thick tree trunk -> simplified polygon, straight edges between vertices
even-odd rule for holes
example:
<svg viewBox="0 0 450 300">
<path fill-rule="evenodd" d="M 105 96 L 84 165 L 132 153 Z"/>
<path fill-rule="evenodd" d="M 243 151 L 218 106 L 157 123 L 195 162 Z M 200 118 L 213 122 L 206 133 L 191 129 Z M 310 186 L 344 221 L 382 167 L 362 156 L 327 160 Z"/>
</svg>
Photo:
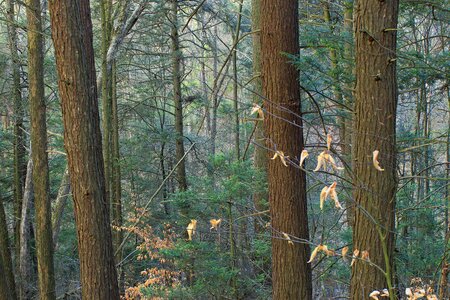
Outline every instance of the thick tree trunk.
<svg viewBox="0 0 450 300">
<path fill-rule="evenodd" d="M 178 26 L 178 0 L 171 0 L 171 10 L 170 14 L 171 18 L 171 33 L 172 69 L 173 91 L 173 95 L 175 111 L 176 148 L 176 160 L 181 162 L 177 169 L 177 177 L 179 189 L 181 191 L 187 190 L 187 186 L 185 161 L 182 158 L 185 152 L 184 147 L 183 120 L 183 114 L 181 90 L 181 75 L 180 66 L 182 54 L 179 43 Z"/>
<path fill-rule="evenodd" d="M 14 150 L 14 221 L 15 219 L 14 228 L 15 252 L 17 257 L 19 256 L 20 246 L 20 220 L 22 208 L 22 199 L 26 173 L 25 151 L 25 139 L 23 126 L 24 110 L 22 98 L 20 76 L 20 64 L 17 43 L 17 36 L 14 4 L 13 0 L 6 0 L 8 23 L 7 21 L 9 45 L 12 61 L 12 78 L 13 82 L 12 89 L 12 96 L 14 104 L 14 140 L 13 144 Z"/>
<path fill-rule="evenodd" d="M 13 268 L 12 261 L 11 252 L 9 246 L 8 230 L 6 217 L 3 203 L 3 199 L 0 198 L 0 263 L 2 267 L 2 270 L 0 270 L 0 274 L 4 274 L 0 280 L 0 299 L 11 299 L 16 300 L 16 288 Z"/>
<path fill-rule="evenodd" d="M 112 242 L 108 201 L 105 186 L 104 166 L 102 156 L 101 140 L 92 37 L 92 27 L 89 0 L 59 0 L 49 2 L 51 20 L 52 36 L 55 48 L 56 62 L 58 73 L 58 83 L 63 115 L 65 146 L 68 158 L 69 171 L 74 202 L 75 218 L 77 227 L 78 247 L 80 262 L 80 274 L 83 299 L 119 299 L 119 294 Z"/>
<path fill-rule="evenodd" d="M 268 148 L 283 151 L 285 155 L 293 158 L 299 155 L 303 149 L 303 138 L 301 112 L 299 77 L 298 70 L 291 64 L 285 54 L 297 55 L 299 51 L 298 8 L 298 0 L 261 0 L 261 57 L 263 92 L 266 99 L 264 106 L 267 111 L 264 122 Z M 281 232 L 303 239 L 309 240 L 305 173 L 297 167 L 290 165 L 286 167 L 278 160 L 269 160 L 268 167 L 269 195 L 271 223 L 275 237 L 272 240 L 272 265 L 273 299 L 312 299 L 312 285 L 310 265 L 307 263 L 310 245 L 302 243 L 291 245 L 284 240 L 278 238 Z"/>
<path fill-rule="evenodd" d="M 353 156 L 355 215 L 353 238 L 353 248 L 362 252 L 368 250 L 371 262 L 381 268 L 387 275 L 364 260 L 358 260 L 352 268 L 350 299 L 368 299 L 371 291 L 380 289 L 389 288 L 391 297 L 395 297 L 395 292 L 392 288 L 393 282 L 392 261 L 393 263 L 395 194 L 397 185 L 396 169 L 395 130 L 397 95 L 396 70 L 396 31 L 398 12 L 398 0 L 392 0 L 380 1 L 376 0 L 358 0 L 355 9 L 356 80 L 354 132 L 353 141 Z M 372 153 L 375 149 L 380 151 L 379 160 L 384 171 L 379 171 L 372 165 Z"/>
<path fill-rule="evenodd" d="M 42 35 L 41 6 L 40 0 L 27 0 L 27 16 L 28 28 L 27 32 L 28 38 L 28 68 L 29 96 L 31 123 L 31 139 L 33 170 L 33 181 L 36 215 L 36 246 L 38 266 L 38 287 L 40 299 L 56 299 L 55 288 L 51 218 L 51 205 L 49 197 L 49 170 L 48 165 L 47 142 L 46 109 L 44 87 L 44 59 L 43 50 L 44 40 Z"/>
</svg>

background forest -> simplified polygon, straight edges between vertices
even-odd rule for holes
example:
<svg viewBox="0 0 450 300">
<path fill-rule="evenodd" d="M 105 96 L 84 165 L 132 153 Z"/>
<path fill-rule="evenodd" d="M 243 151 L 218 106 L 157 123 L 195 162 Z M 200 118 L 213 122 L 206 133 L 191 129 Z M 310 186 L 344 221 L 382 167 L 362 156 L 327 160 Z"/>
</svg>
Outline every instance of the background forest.
<svg viewBox="0 0 450 300">
<path fill-rule="evenodd" d="M 100 123 L 68 122 L 69 107 L 62 103 L 62 66 L 78 68 L 62 58 L 71 52 L 59 44 L 65 32 L 90 34 L 86 27 L 71 26 L 62 5 L 71 1 L 4 0 L 0 7 L 0 299 L 73 299 L 116 299 L 88 288 L 81 269 L 103 264 L 109 254 L 116 266 L 120 294 L 126 299 L 367 299 L 386 297 L 408 299 L 449 299 L 450 145 L 449 38 L 450 5 L 448 0 L 400 0 L 399 7 L 383 18 L 374 11 L 371 25 L 398 20 L 398 24 L 382 30 L 395 38 L 381 48 L 392 47 L 388 62 L 393 66 L 393 110 L 382 101 L 380 109 L 395 125 L 388 137 L 394 140 L 393 150 L 377 141 L 384 139 L 384 121 L 367 105 L 380 91 L 356 88 L 356 80 L 363 70 L 355 21 L 364 19 L 361 7 L 375 2 L 396 8 L 396 0 L 289 0 L 103 0 L 90 2 L 81 0 L 71 2 L 81 6 L 81 18 L 92 20 L 93 44 L 99 107 Z M 285 82 L 299 91 L 302 106 L 291 109 L 302 121 L 301 130 L 288 137 L 269 106 L 270 81 L 278 69 L 266 74 L 270 61 L 264 33 L 265 28 L 284 28 L 281 32 L 289 31 L 292 17 L 294 40 L 298 37 L 300 53 L 277 52 L 290 66 Z M 105 200 L 112 233 L 101 222 L 96 207 L 73 199 L 72 192 L 98 177 L 86 172 L 74 179 L 69 177 L 68 157 L 86 154 L 94 159 L 99 150 L 105 197 L 93 196 L 98 202 Z M 375 213 L 364 206 L 354 188 L 360 177 L 357 134 L 375 113 L 379 135 L 366 137 L 370 181 L 380 180 L 380 194 L 391 188 L 393 201 L 380 203 Z M 302 186 L 304 211 L 297 218 L 277 210 L 291 193 Z M 101 128 L 102 136 L 92 134 L 91 148 L 75 146 L 63 137 L 83 135 L 83 125 Z M 298 152 L 292 153 L 281 144 L 267 141 L 267 128 L 278 128 Z M 360 210 L 374 221 L 377 237 L 372 239 L 370 225 L 354 231 Z M 104 250 L 100 244 L 77 241 L 84 234 L 112 240 L 112 248 Z M 269 6 L 294 8 L 292 15 L 275 22 Z M 274 282 L 311 288 L 301 296 L 272 286 Z M 297 234 L 280 228 L 274 217 L 293 225 L 307 230 Z M 369 289 L 358 289 L 359 272 L 367 273 Z M 82 40 L 79 56 L 89 55 L 89 40 Z M 375 82 L 384 76 L 384 69 L 366 76 Z M 97 164 L 83 159 L 74 169 Z M 285 261 L 282 270 L 275 266 L 281 254 Z M 76 220 L 87 225 L 78 232 Z M 280 170 L 295 170 L 291 178 Z M 368 239 L 366 246 L 356 246 L 363 238 Z M 91 254 L 90 264 L 79 258 Z M 293 123 L 280 114 L 281 123 Z M 303 250 L 296 259 L 293 248 Z M 70 134 L 63 124 L 73 124 Z M 46 269 L 38 260 L 49 261 Z M 89 57 L 82 64 L 89 66 Z"/>
</svg>

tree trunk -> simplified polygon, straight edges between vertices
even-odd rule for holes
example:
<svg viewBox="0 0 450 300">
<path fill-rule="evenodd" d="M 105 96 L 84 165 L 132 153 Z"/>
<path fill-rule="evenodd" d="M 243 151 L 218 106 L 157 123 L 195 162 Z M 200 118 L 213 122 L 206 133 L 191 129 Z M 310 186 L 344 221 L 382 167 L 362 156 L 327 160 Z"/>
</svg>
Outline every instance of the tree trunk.
<svg viewBox="0 0 450 300">
<path fill-rule="evenodd" d="M 21 91 L 20 72 L 20 64 L 17 43 L 17 36 L 14 3 L 14 0 L 6 0 L 8 22 L 7 22 L 9 45 L 12 61 L 12 73 L 13 87 L 12 96 L 14 104 L 14 140 L 13 144 L 14 150 L 14 228 L 14 234 L 16 257 L 19 257 L 20 245 L 20 220 L 22 208 L 22 204 L 23 188 L 26 174 L 25 149 L 25 139 L 23 126 L 24 110 Z"/>
<path fill-rule="evenodd" d="M 285 155 L 293 158 L 299 155 L 303 149 L 303 137 L 301 113 L 299 78 L 299 73 L 294 66 L 289 63 L 289 58 L 284 54 L 299 55 L 298 6 L 298 0 L 261 0 L 261 64 L 263 88 L 263 93 L 266 98 L 264 106 L 267 111 L 264 122 L 268 148 L 283 151 Z M 272 267 L 273 299 L 312 299 L 312 285 L 310 265 L 307 263 L 310 245 L 302 243 L 291 245 L 284 240 L 278 238 L 281 232 L 303 239 L 309 240 L 307 210 L 306 185 L 305 173 L 295 166 L 286 167 L 278 160 L 270 160 L 268 164 L 268 175 L 271 224 L 275 236 L 272 240 Z"/>
<path fill-rule="evenodd" d="M 19 264 L 20 284 L 20 299 L 29 299 L 33 298 L 33 288 L 35 279 L 33 275 L 32 256 L 30 243 L 32 238 L 31 225 L 32 220 L 31 215 L 33 208 L 34 197 L 32 176 L 33 164 L 32 158 L 28 162 L 22 207 L 20 229 L 20 243 L 21 247 L 18 259 Z"/>
<path fill-rule="evenodd" d="M 8 299 L 16 300 L 16 288 L 11 253 L 9 246 L 8 230 L 6 217 L 3 203 L 3 199 L 0 198 L 0 264 L 3 270 L 0 270 L 0 274 L 4 274 L 0 280 L 0 299 Z"/>
<path fill-rule="evenodd" d="M 239 113 L 238 90 L 238 83 L 237 54 L 237 50 L 239 41 L 240 33 L 240 29 L 242 16 L 243 0 L 238 1 L 238 9 L 237 22 L 233 38 L 234 49 L 232 51 L 233 75 L 233 99 L 234 121 L 234 139 L 235 139 L 234 143 L 236 159 L 239 160 L 240 158 L 240 128 Z"/>
<path fill-rule="evenodd" d="M 75 219 L 77 228 L 78 248 L 80 263 L 80 274 L 83 299 L 119 299 L 119 294 L 112 242 L 108 201 L 105 186 L 104 164 L 103 164 L 96 84 L 90 8 L 88 0 L 60 0 L 49 2 L 52 33 L 55 50 L 59 89 L 63 116 L 65 146 L 68 158 L 69 171 L 74 203 Z"/>
<path fill-rule="evenodd" d="M 171 18 L 171 27 L 172 65 L 173 95 L 175 111 L 176 148 L 176 160 L 181 162 L 177 169 L 177 177 L 179 189 L 181 191 L 187 190 L 186 172 L 185 167 L 185 162 L 182 158 L 185 152 L 184 148 L 183 119 L 183 114 L 181 90 L 181 84 L 180 63 L 182 55 L 179 44 L 178 27 L 178 0 L 171 0 L 171 10 L 170 14 Z"/>
<path fill-rule="evenodd" d="M 46 109 L 44 87 L 44 57 L 43 52 L 44 40 L 42 34 L 41 4 L 39 0 L 27 0 L 27 16 L 28 28 L 27 32 L 28 38 L 28 72 L 30 113 L 31 121 L 31 139 L 33 170 L 33 181 L 36 215 L 36 246 L 38 266 L 38 287 L 40 299 L 56 299 L 55 288 L 51 218 L 51 205 L 49 197 L 49 170 L 48 165 L 47 142 Z"/>
<path fill-rule="evenodd" d="M 64 215 L 64 211 L 67 203 L 67 200 L 70 195 L 70 183 L 69 172 L 66 166 L 58 191 L 57 197 L 55 201 L 54 210 L 52 215 L 53 219 L 52 223 L 53 238 L 54 248 L 55 252 L 57 248 L 62 219 Z"/>
<path fill-rule="evenodd" d="M 377 0 L 358 0 L 355 9 L 356 82 L 353 151 L 354 191 L 353 196 L 355 203 L 355 219 L 353 235 L 353 248 L 361 251 L 369 251 L 370 261 L 385 271 L 386 277 L 380 270 L 363 260 L 359 260 L 353 265 L 350 292 L 350 299 L 369 299 L 370 291 L 388 288 L 392 299 L 394 299 L 392 261 L 393 263 L 395 194 L 397 185 L 396 170 L 395 130 L 397 95 L 396 70 L 396 31 L 398 12 L 398 0 L 387 0 L 381 2 Z M 380 151 L 379 162 L 384 171 L 378 171 L 372 164 L 372 153 L 375 149 Z"/>
</svg>

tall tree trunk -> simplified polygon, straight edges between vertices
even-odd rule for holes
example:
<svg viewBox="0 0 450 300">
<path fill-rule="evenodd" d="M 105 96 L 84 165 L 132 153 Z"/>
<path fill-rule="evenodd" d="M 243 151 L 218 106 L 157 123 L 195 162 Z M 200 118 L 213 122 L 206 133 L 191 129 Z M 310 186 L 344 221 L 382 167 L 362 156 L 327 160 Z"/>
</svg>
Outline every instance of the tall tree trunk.
<svg viewBox="0 0 450 300">
<path fill-rule="evenodd" d="M 29 299 L 33 298 L 33 286 L 35 282 L 35 277 L 33 273 L 32 253 L 31 249 L 32 231 L 32 219 L 31 215 L 33 208 L 34 197 L 32 173 L 33 171 L 33 163 L 32 159 L 29 159 L 27 167 L 26 179 L 23 198 L 23 202 L 21 215 L 20 232 L 20 244 L 21 246 L 18 260 L 19 262 L 20 286 L 20 299 Z"/>
<path fill-rule="evenodd" d="M 240 158 L 240 130 L 239 113 L 238 90 L 238 78 L 237 59 L 238 61 L 237 55 L 237 51 L 240 35 L 240 29 L 242 16 L 243 0 L 239 0 L 238 9 L 237 22 L 233 38 L 234 49 L 232 51 L 233 75 L 233 99 L 234 121 L 234 139 L 235 139 L 234 143 L 236 159 L 239 160 Z"/>
<path fill-rule="evenodd" d="M 392 266 L 393 261 L 395 196 L 397 184 L 396 169 L 395 130 L 397 95 L 396 66 L 396 30 L 398 14 L 398 0 L 387 0 L 381 2 L 377 0 L 358 0 L 355 9 L 356 82 L 354 131 L 353 142 L 354 199 L 356 204 L 353 237 L 353 248 L 362 251 L 369 251 L 370 261 L 384 270 L 385 274 L 364 260 L 358 260 L 352 267 L 350 298 L 355 300 L 368 299 L 371 291 L 379 289 L 388 288 L 392 299 L 394 298 Z M 372 153 L 375 149 L 380 151 L 379 161 L 384 171 L 378 171 L 372 164 Z"/>
<path fill-rule="evenodd" d="M 101 0 L 101 46 L 102 62 L 101 71 L 102 75 L 101 80 L 102 119 L 103 136 L 102 134 L 103 142 L 103 155 L 105 171 L 105 182 L 107 197 L 110 201 L 111 193 L 111 172 L 112 168 L 111 149 L 111 113 L 112 109 L 111 98 L 111 84 L 112 80 L 111 75 L 111 70 L 108 66 L 107 56 L 110 43 L 112 26 L 111 22 L 112 14 L 112 4 L 111 0 Z"/>
<path fill-rule="evenodd" d="M 24 187 L 26 173 L 25 150 L 25 139 L 23 126 L 24 110 L 20 83 L 20 64 L 17 43 L 17 36 L 15 15 L 14 0 L 6 0 L 8 23 L 7 21 L 9 45 L 12 61 L 12 90 L 12 96 L 14 104 L 14 140 L 13 144 L 14 150 L 14 221 L 15 219 L 14 228 L 15 252 L 17 257 L 19 257 L 20 245 L 20 221 L 22 206 L 23 187 Z"/>
<path fill-rule="evenodd" d="M 27 0 L 27 16 L 28 28 L 27 32 L 28 38 L 28 72 L 30 113 L 31 121 L 31 139 L 33 170 L 33 181 L 36 215 L 36 246 L 38 266 L 38 287 L 40 299 L 56 299 L 55 290 L 52 232 L 51 221 L 51 205 L 49 197 L 49 170 L 48 165 L 47 142 L 46 110 L 44 86 L 44 58 L 43 51 L 44 41 L 42 33 L 41 4 L 39 0 Z"/>
<path fill-rule="evenodd" d="M 260 28 L 260 6 L 261 0 L 252 0 L 252 17 L 253 45 L 253 103 L 255 104 L 262 105 L 263 100 L 262 93 L 261 65 L 261 60 Z M 258 120 L 255 124 L 256 127 L 254 137 L 255 141 L 254 160 L 254 165 L 255 169 L 267 176 L 267 152 L 265 148 L 264 125 L 264 120 Z M 268 196 L 266 191 L 262 191 L 256 190 L 253 196 L 253 202 L 255 207 L 259 212 L 267 209 L 265 204 Z M 257 222 L 255 222 L 255 231 L 258 232 L 262 231 L 263 227 Z"/>
<path fill-rule="evenodd" d="M 183 120 L 183 114 L 181 90 L 181 75 L 180 66 L 182 54 L 179 43 L 178 26 L 178 0 L 171 0 L 171 10 L 170 14 L 171 18 L 171 33 L 172 69 L 173 91 L 173 95 L 175 111 L 176 148 L 176 160 L 181 162 L 177 169 L 177 177 L 179 189 L 181 191 L 187 190 L 186 172 L 185 167 L 185 162 L 182 158 L 185 152 L 184 147 Z"/>
<path fill-rule="evenodd" d="M 49 2 L 51 20 L 52 36 L 54 44 L 63 117 L 65 146 L 68 158 L 69 171 L 74 202 L 75 219 L 77 228 L 78 248 L 80 263 L 80 274 L 83 299 L 119 299 L 119 292 L 112 243 L 112 237 L 110 225 L 109 206 L 107 198 L 101 142 L 92 35 L 92 27 L 89 0 L 60 0 Z"/>
<path fill-rule="evenodd" d="M 283 151 L 288 157 L 296 157 L 303 149 L 303 138 L 301 112 L 299 77 L 299 72 L 289 61 L 285 54 L 298 55 L 299 51 L 298 6 L 298 0 L 261 0 L 261 64 L 263 87 L 263 93 L 266 98 L 264 106 L 267 111 L 264 122 L 268 148 Z M 269 160 L 268 167 L 269 197 L 273 234 L 277 235 L 281 232 L 303 239 L 309 240 L 307 211 L 306 182 L 305 173 L 295 166 L 286 167 L 278 160 Z M 273 299 L 312 299 L 312 285 L 310 265 L 307 263 L 310 245 L 302 243 L 291 245 L 284 240 L 276 237 L 272 239 L 272 267 Z"/>
<path fill-rule="evenodd" d="M 9 300 L 9 299 L 16 300 L 16 288 L 11 253 L 9 245 L 8 230 L 6 217 L 3 202 L 0 195 L 0 263 L 2 267 L 2 270 L 0 270 L 0 274 L 4 274 L 0 280 L 0 299 L 4 299 Z"/>
<path fill-rule="evenodd" d="M 61 225 L 62 220 L 64 215 L 64 211 L 67 203 L 67 199 L 69 198 L 70 194 L 70 181 L 68 168 L 66 166 L 60 185 L 55 202 L 54 209 L 52 216 L 53 219 L 52 223 L 53 241 L 55 252 L 58 246 L 58 242 Z"/>
</svg>

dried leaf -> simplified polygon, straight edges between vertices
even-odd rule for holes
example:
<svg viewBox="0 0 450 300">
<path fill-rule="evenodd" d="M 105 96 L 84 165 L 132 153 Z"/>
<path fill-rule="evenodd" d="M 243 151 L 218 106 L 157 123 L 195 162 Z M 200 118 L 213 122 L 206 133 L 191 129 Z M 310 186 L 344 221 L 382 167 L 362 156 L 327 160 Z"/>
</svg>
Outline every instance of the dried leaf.
<svg viewBox="0 0 450 300">
<path fill-rule="evenodd" d="M 320 208 L 322 211 L 324 203 L 326 200 L 328 196 L 328 191 L 329 189 L 326 185 L 322 190 L 320 194 Z"/>
<path fill-rule="evenodd" d="M 277 150 L 274 155 L 271 159 L 274 160 L 278 157 L 279 157 L 284 166 L 288 167 L 288 165 L 286 161 L 286 158 L 288 158 L 288 156 L 285 156 L 283 152 L 278 150 Z"/>
<path fill-rule="evenodd" d="M 282 232 L 283 237 L 287 239 L 288 243 L 289 244 L 293 246 L 294 244 L 289 235 L 283 232 L 283 234 Z"/>
<path fill-rule="evenodd" d="M 320 250 L 322 249 L 322 245 L 317 246 L 312 252 L 309 260 L 307 263 L 311 263 L 317 255 Z"/>
<path fill-rule="evenodd" d="M 315 169 L 312 171 L 316 172 L 320 170 L 323 165 L 325 170 L 326 166 L 325 161 L 323 156 L 324 152 L 323 152 L 321 153 L 320 153 L 317 159 L 317 165 Z"/>
<path fill-rule="evenodd" d="M 324 157 L 325 160 L 330 163 L 333 169 L 336 170 L 342 170 L 345 168 L 341 167 L 337 167 L 336 163 L 333 157 L 328 153 L 326 153 Z"/>
<path fill-rule="evenodd" d="M 350 267 L 351 266 L 353 266 L 353 265 L 356 261 L 356 260 L 359 255 L 360 251 L 357 249 L 356 248 L 353 252 L 353 257 L 351 263 Z"/>
<path fill-rule="evenodd" d="M 361 259 L 368 261 L 370 261 L 369 255 L 369 251 L 363 250 L 365 251 L 362 251 L 361 255 Z"/>
<path fill-rule="evenodd" d="M 331 134 L 327 134 L 327 149 L 330 150 L 332 141 L 332 137 Z"/>
<path fill-rule="evenodd" d="M 379 164 L 378 158 L 379 152 L 380 151 L 376 150 L 374 151 L 373 152 L 373 164 L 376 170 L 377 169 L 379 171 L 383 171 L 385 170 L 381 168 Z"/>
<path fill-rule="evenodd" d="M 405 289 L 405 293 L 408 297 L 412 297 L 413 295 L 411 288 L 407 288 Z"/>
<path fill-rule="evenodd" d="M 191 221 L 188 225 L 186 229 L 187 229 L 188 237 L 189 241 L 191 241 L 193 236 L 194 234 L 195 236 L 195 232 L 197 224 L 197 220 L 193 219 L 191 219 Z"/>
<path fill-rule="evenodd" d="M 383 297 L 389 297 L 389 291 L 387 289 L 383 289 L 383 290 L 380 296 Z"/>
<path fill-rule="evenodd" d="M 211 226 L 210 230 L 215 229 L 217 230 L 220 223 L 221 223 L 221 219 L 211 219 L 210 222 Z"/>
<path fill-rule="evenodd" d="M 257 112 L 260 119 L 264 119 L 264 113 L 260 105 L 256 104 L 253 104 L 253 106 L 252 110 L 250 114 L 253 114 Z"/>
<path fill-rule="evenodd" d="M 372 299 L 379 300 L 378 296 L 380 295 L 380 292 L 375 290 L 376 291 L 372 291 L 369 295 L 370 298 Z"/>
<path fill-rule="evenodd" d="M 307 150 L 306 149 L 302 151 L 301 154 L 299 166 L 301 167 L 304 161 L 309 155 Z"/>
<path fill-rule="evenodd" d="M 329 188 L 327 192 L 327 196 L 328 195 L 333 199 L 335 203 L 335 207 L 341 209 L 342 209 L 342 207 L 339 202 L 338 197 L 336 190 L 336 186 L 337 184 L 338 183 L 334 182 L 333 183 Z"/>
<path fill-rule="evenodd" d="M 343 259 L 346 260 L 346 256 L 348 252 L 349 248 L 347 245 L 346 247 L 342 248 L 341 253 Z"/>
</svg>

